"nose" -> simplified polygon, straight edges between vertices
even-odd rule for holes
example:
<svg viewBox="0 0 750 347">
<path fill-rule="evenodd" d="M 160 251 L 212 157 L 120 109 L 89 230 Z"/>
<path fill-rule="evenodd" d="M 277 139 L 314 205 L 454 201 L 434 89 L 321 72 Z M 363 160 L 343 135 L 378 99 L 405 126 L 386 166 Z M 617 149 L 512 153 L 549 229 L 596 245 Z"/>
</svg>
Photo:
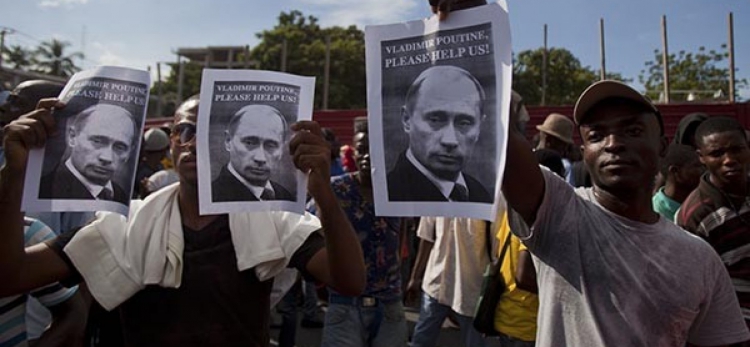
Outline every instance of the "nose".
<svg viewBox="0 0 750 347">
<path fill-rule="evenodd" d="M 616 134 L 609 134 L 605 139 L 605 144 L 604 149 L 605 151 L 613 153 L 622 151 L 625 147 L 623 142 L 620 136 Z"/>
<path fill-rule="evenodd" d="M 458 139 L 456 129 L 452 123 L 451 123 L 443 127 L 440 131 L 440 144 L 446 147 L 453 148 L 458 145 Z"/>
<path fill-rule="evenodd" d="M 252 160 L 259 164 L 264 164 L 267 160 L 267 159 L 265 151 L 260 148 L 258 148 L 251 153 L 251 156 Z"/>
<path fill-rule="evenodd" d="M 101 163 L 108 164 L 112 162 L 113 158 L 113 152 L 114 152 L 111 146 L 105 146 L 105 147 L 99 150 L 98 153 L 98 158 Z"/>
<path fill-rule="evenodd" d="M 730 151 L 727 151 L 724 155 L 722 162 L 722 165 L 726 167 L 730 167 L 730 168 L 738 166 L 740 162 L 739 161 L 737 157 L 738 153 L 734 153 Z"/>
</svg>

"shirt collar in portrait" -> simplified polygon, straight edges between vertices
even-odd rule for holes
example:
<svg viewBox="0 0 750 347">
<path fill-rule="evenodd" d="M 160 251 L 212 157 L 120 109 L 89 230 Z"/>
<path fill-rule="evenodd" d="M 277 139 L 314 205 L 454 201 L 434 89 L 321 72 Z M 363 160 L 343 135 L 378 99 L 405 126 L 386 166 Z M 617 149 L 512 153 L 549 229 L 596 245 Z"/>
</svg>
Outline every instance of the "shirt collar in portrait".
<svg viewBox="0 0 750 347">
<path fill-rule="evenodd" d="M 439 178 L 433 174 L 418 161 L 414 156 L 409 148 L 406 153 L 406 158 L 424 175 L 435 185 L 436 185 L 443 195 L 448 199 L 456 184 L 459 184 L 468 189 L 462 173 L 460 171 L 456 181 L 450 181 L 444 180 Z"/>
<path fill-rule="evenodd" d="M 269 189 L 275 193 L 275 192 L 270 182 L 271 181 L 267 181 L 265 186 L 263 187 L 253 185 L 243 178 L 233 167 L 231 163 L 228 164 L 228 169 L 233 176 L 250 190 L 258 199 L 262 201 L 261 196 L 263 193 L 264 189 Z"/>
<path fill-rule="evenodd" d="M 98 185 L 91 182 L 86 178 L 74 167 L 70 158 L 68 158 L 65 163 L 65 165 L 68 169 L 85 187 L 89 191 L 93 197 L 97 197 L 105 187 L 114 193 L 113 187 L 110 179 L 105 185 Z"/>
</svg>

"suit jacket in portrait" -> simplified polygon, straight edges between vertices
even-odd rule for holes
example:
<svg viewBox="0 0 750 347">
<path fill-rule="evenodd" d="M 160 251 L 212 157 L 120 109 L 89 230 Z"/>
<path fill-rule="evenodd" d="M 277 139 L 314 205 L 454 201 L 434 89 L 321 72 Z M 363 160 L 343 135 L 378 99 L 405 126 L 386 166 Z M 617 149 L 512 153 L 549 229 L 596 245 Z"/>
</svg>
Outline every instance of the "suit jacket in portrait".
<svg viewBox="0 0 750 347">
<path fill-rule="evenodd" d="M 212 183 L 212 202 L 247 201 L 260 201 L 249 188 L 235 177 L 228 169 L 226 165 L 221 170 L 219 175 Z M 296 201 L 295 196 L 281 185 L 273 181 L 270 181 L 275 193 L 275 200 L 281 200 Z"/>
<path fill-rule="evenodd" d="M 53 171 L 42 177 L 39 193 L 39 199 L 65 199 L 88 200 L 94 200 L 96 199 L 85 186 L 67 167 L 62 161 Z M 113 201 L 128 205 L 130 198 L 123 188 L 119 186 L 116 182 L 111 181 L 113 189 Z"/>
<path fill-rule="evenodd" d="M 404 152 L 399 157 L 394 167 L 387 175 L 388 196 L 390 201 L 448 201 L 437 186 L 407 159 Z M 462 173 L 468 189 L 468 202 L 481 202 L 490 203 L 494 200 L 492 197 L 480 182 L 466 173 Z"/>
</svg>

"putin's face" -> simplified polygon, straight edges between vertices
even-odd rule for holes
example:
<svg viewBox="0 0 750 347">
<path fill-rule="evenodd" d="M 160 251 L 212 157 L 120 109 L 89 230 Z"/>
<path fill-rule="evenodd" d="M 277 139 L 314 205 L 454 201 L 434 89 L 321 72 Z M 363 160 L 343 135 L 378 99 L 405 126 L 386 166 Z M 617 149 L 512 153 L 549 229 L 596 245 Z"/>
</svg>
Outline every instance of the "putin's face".
<svg viewBox="0 0 750 347">
<path fill-rule="evenodd" d="M 94 184 L 105 185 L 112 177 L 128 161 L 133 143 L 135 128 L 132 116 L 124 109 L 115 105 L 100 105 L 95 106 L 92 114 L 87 118 L 70 127 L 69 130 L 68 143 L 71 151 L 70 158 L 73 165 L 83 176 Z"/>
<path fill-rule="evenodd" d="M 438 71 L 424 80 L 410 110 L 408 106 L 403 109 L 404 130 L 408 135 L 411 152 L 420 163 L 438 177 L 451 181 L 455 180 L 470 158 L 480 134 L 480 124 L 483 118 L 481 105 L 482 101 L 476 85 L 467 76 L 451 71 Z"/>
<path fill-rule="evenodd" d="M 244 112 L 234 129 L 229 128 L 224 146 L 229 153 L 230 163 L 234 169 L 239 174 L 252 185 L 261 187 L 266 185 L 272 173 L 274 173 L 283 153 L 284 123 L 274 109 L 267 106 L 250 107 Z"/>
</svg>

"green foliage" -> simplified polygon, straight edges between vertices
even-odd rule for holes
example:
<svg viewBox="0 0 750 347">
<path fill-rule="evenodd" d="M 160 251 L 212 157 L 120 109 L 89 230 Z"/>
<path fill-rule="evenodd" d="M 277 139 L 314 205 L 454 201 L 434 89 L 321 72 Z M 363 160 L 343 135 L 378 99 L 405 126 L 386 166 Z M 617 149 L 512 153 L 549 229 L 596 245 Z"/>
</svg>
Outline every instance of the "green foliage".
<svg viewBox="0 0 750 347">
<path fill-rule="evenodd" d="M 711 93 L 721 90 L 723 95 L 727 95 L 729 88 L 729 70 L 727 61 L 728 55 L 726 44 L 722 44 L 720 51 L 712 50 L 706 51 L 706 47 L 700 46 L 697 52 L 687 52 L 683 50 L 668 55 L 670 82 L 670 90 L 683 92 L 670 94 L 671 100 L 682 101 L 686 100 L 690 91 L 698 93 L 699 97 L 706 97 L 711 98 Z M 639 81 L 646 87 L 647 95 L 657 100 L 663 88 L 663 74 L 662 51 L 657 48 L 654 52 L 654 59 L 645 62 L 645 68 L 639 75 Z M 747 85 L 747 79 L 739 79 L 735 85 L 735 90 Z"/>
<path fill-rule="evenodd" d="M 9 47 L 4 47 L 2 52 L 3 56 L 3 65 L 15 69 L 28 69 L 32 66 L 33 52 L 19 45 L 13 45 Z"/>
<path fill-rule="evenodd" d="M 32 58 L 32 63 L 35 71 L 51 75 L 63 77 L 68 77 L 81 70 L 74 62 L 74 59 L 83 59 L 83 54 L 79 52 L 74 52 L 66 55 L 66 48 L 71 45 L 69 42 L 52 39 L 51 40 L 42 42 L 36 49 Z"/>
<path fill-rule="evenodd" d="M 328 108 L 333 109 L 365 108 L 366 104 L 366 92 L 364 42 L 364 33 L 353 25 L 346 28 L 337 26 L 322 28 L 314 16 L 305 16 L 299 11 L 294 10 L 288 13 L 282 12 L 279 16 L 279 21 L 275 28 L 256 34 L 261 41 L 251 52 L 251 56 L 258 64 L 259 69 L 280 71 L 283 45 L 286 39 L 287 55 L 286 71 L 290 73 L 316 77 L 315 107 L 322 107 L 326 42 L 326 38 L 330 36 L 330 76 Z"/>
<path fill-rule="evenodd" d="M 575 103 L 578 97 L 585 88 L 599 79 L 599 73 L 586 66 L 582 66 L 579 60 L 568 50 L 561 48 L 548 48 L 547 85 L 545 100 L 546 105 L 570 105 Z M 513 75 L 513 89 L 522 95 L 528 105 L 540 105 L 542 100 L 542 87 L 543 83 L 542 70 L 544 48 L 522 51 L 514 58 Z M 618 73 L 608 73 L 606 78 L 627 81 Z"/>
</svg>

